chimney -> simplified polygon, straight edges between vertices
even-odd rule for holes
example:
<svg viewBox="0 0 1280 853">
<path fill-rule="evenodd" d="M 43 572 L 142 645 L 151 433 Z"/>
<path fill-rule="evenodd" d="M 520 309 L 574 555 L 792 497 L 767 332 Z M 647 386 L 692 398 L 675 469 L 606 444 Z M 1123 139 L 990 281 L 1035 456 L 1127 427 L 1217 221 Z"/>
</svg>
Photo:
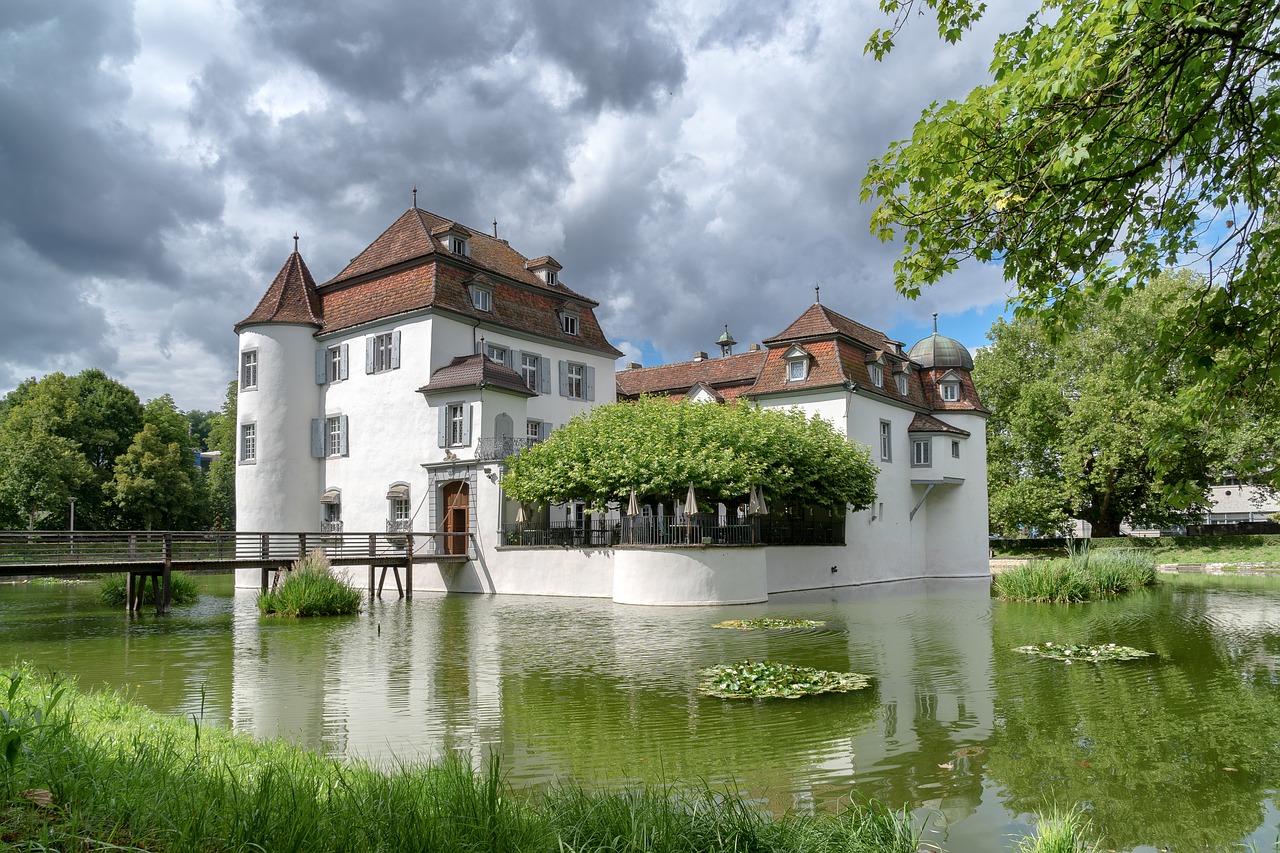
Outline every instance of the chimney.
<svg viewBox="0 0 1280 853">
<path fill-rule="evenodd" d="M 632 361 L 625 364 L 625 370 L 640 369 L 644 366 L 639 362 Z"/>
<path fill-rule="evenodd" d="M 752 343 L 749 347 L 749 352 L 756 352 L 760 351 L 761 347 L 760 343 Z"/>
<path fill-rule="evenodd" d="M 707 360 L 708 357 L 706 351 L 699 351 L 694 353 L 693 362 L 699 362 Z"/>
</svg>

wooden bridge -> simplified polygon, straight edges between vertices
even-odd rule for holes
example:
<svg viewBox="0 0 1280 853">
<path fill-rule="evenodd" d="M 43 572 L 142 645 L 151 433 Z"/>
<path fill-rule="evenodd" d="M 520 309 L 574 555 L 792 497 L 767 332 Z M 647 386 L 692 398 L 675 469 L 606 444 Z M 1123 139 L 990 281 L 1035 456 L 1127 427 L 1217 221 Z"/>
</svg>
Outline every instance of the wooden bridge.
<svg viewBox="0 0 1280 853">
<path fill-rule="evenodd" d="M 65 577 L 111 573 L 127 574 L 126 608 L 140 610 L 144 585 L 151 580 L 158 614 L 169 611 L 172 571 L 232 572 L 238 569 L 260 569 L 262 590 L 268 590 L 271 572 L 282 570 L 312 551 L 322 551 L 333 566 L 367 566 L 369 596 L 380 594 L 389 569 L 392 573 L 401 597 L 411 597 L 414 563 L 465 563 L 469 534 L 428 532 L 346 533 L 295 532 L 145 531 L 104 532 L 0 531 L 0 577 L 35 576 Z M 382 571 L 375 588 L 375 569 Z"/>
</svg>

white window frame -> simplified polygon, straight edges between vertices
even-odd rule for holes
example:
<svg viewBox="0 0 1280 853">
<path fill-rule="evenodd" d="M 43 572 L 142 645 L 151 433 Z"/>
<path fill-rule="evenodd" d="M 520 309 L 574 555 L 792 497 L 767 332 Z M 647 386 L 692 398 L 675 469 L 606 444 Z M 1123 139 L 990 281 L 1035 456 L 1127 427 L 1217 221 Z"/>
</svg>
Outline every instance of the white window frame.
<svg viewBox="0 0 1280 853">
<path fill-rule="evenodd" d="M 445 420 L 448 432 L 447 441 L 447 446 L 452 447 L 464 446 L 465 420 L 467 413 L 467 406 L 463 403 L 447 404 L 446 416 Z"/>
<path fill-rule="evenodd" d="M 788 382 L 804 381 L 807 377 L 808 360 L 803 358 L 788 359 L 787 378 Z"/>
<path fill-rule="evenodd" d="M 493 296 L 492 292 L 489 288 L 477 286 L 472 286 L 471 291 L 471 295 L 473 307 L 480 311 L 491 312 L 493 303 Z"/>
<path fill-rule="evenodd" d="M 401 497 L 393 498 L 391 502 L 391 519 L 395 522 L 404 522 L 409 520 L 411 515 L 411 504 L 410 497 Z"/>
<path fill-rule="evenodd" d="M 531 443 L 535 444 L 543 440 L 543 422 L 535 419 L 528 419 L 526 422 L 526 439 Z"/>
<path fill-rule="evenodd" d="M 238 461 L 245 464 L 256 464 L 257 439 L 256 428 L 256 422 L 242 423 L 240 429 L 239 444 L 240 456 Z"/>
<path fill-rule="evenodd" d="M 896 380 L 898 391 L 903 396 L 907 396 L 909 391 L 909 385 L 907 375 L 904 373 L 897 375 Z"/>
<path fill-rule="evenodd" d="M 557 272 L 553 269 L 546 269 L 544 279 L 546 284 L 550 286 L 557 286 L 558 280 Z"/>
<path fill-rule="evenodd" d="M 961 454 L 960 445 L 960 441 L 953 439 L 951 442 L 951 454 L 952 458 L 960 459 Z"/>
<path fill-rule="evenodd" d="M 342 455 L 343 439 L 343 419 L 341 415 L 326 417 L 324 426 L 325 430 L 324 437 L 326 456 L 337 457 Z"/>
<path fill-rule="evenodd" d="M 451 252 L 465 257 L 469 255 L 469 250 L 468 242 L 465 238 L 455 235 L 450 235 L 448 242 L 448 247 Z"/>
<path fill-rule="evenodd" d="M 394 333 L 389 332 L 373 336 L 373 373 L 387 372 L 392 369 L 393 360 L 392 356 L 394 345 Z"/>
<path fill-rule="evenodd" d="M 520 371 L 526 386 L 532 391 L 537 392 L 539 389 L 539 379 L 538 375 L 540 358 L 537 354 L 522 353 L 521 358 Z"/>
<path fill-rule="evenodd" d="M 880 420 L 880 455 L 881 461 L 888 462 L 892 462 L 892 425 L 890 421 L 886 420 Z"/>
<path fill-rule="evenodd" d="M 322 502 L 322 521 L 328 524 L 337 524 L 341 523 L 341 502 Z"/>
<path fill-rule="evenodd" d="M 960 383 L 955 381 L 945 381 L 940 384 L 940 399 L 945 402 L 958 402 L 960 399 Z"/>
<path fill-rule="evenodd" d="M 921 468 L 932 467 L 931 454 L 932 438 L 925 438 L 923 439 L 913 439 L 912 444 L 912 467 Z"/>
<path fill-rule="evenodd" d="M 574 336 L 579 336 L 580 332 L 580 315 L 568 312 L 562 312 L 560 316 L 560 323 L 562 331 L 566 334 Z"/>
<path fill-rule="evenodd" d="M 485 356 L 496 363 L 506 365 L 509 357 L 509 348 L 504 346 L 485 342 Z"/>
<path fill-rule="evenodd" d="M 335 345 L 327 349 L 326 362 L 326 370 L 327 378 L 330 383 L 338 382 L 345 378 L 344 351 L 344 345 Z"/>
<path fill-rule="evenodd" d="M 240 382 L 239 390 L 243 391 L 250 390 L 256 390 L 258 386 L 258 369 L 259 365 L 258 350 L 251 349 L 241 352 L 241 359 Z"/>
<path fill-rule="evenodd" d="M 566 378 L 567 398 L 575 400 L 585 400 L 585 366 L 577 363 L 569 363 L 566 368 Z"/>
<path fill-rule="evenodd" d="M 873 363 L 869 365 L 870 378 L 875 387 L 883 387 L 883 367 L 879 364 Z"/>
</svg>

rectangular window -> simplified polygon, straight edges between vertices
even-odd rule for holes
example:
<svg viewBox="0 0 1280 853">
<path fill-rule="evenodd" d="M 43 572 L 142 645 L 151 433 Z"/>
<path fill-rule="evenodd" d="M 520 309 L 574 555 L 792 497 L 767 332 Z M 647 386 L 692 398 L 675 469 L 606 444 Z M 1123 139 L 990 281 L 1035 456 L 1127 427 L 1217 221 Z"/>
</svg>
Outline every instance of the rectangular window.
<svg viewBox="0 0 1280 853">
<path fill-rule="evenodd" d="M 394 521 L 401 522 L 407 521 L 410 517 L 410 501 L 408 497 L 398 497 L 392 500 L 392 516 Z"/>
<path fill-rule="evenodd" d="M 242 353 L 242 357 L 240 383 L 240 390 L 249 390 L 256 389 L 258 380 L 258 354 L 256 350 L 251 350 Z"/>
<path fill-rule="evenodd" d="M 951 445 L 951 454 L 953 458 L 960 458 L 960 442 L 957 440 L 952 440 Z"/>
<path fill-rule="evenodd" d="M 508 352 L 506 347 L 486 343 L 485 348 L 485 353 L 488 358 L 493 361 L 500 364 L 507 364 Z"/>
<path fill-rule="evenodd" d="M 374 336 L 373 341 L 373 372 L 380 372 L 392 369 L 393 336 L 390 332 Z"/>
<path fill-rule="evenodd" d="M 456 254 L 467 255 L 467 244 L 465 240 L 459 237 L 451 237 L 449 249 Z"/>
<path fill-rule="evenodd" d="M 341 524 L 341 504 L 337 502 L 322 503 L 323 513 L 323 522 L 327 525 L 335 526 Z"/>
<path fill-rule="evenodd" d="M 874 386 L 878 387 L 882 387 L 883 383 L 883 369 L 881 365 L 877 364 L 872 364 L 870 367 L 870 377 Z"/>
<path fill-rule="evenodd" d="M 573 364 L 569 364 L 567 368 L 567 396 L 572 399 L 584 399 L 583 380 L 584 370 L 582 365 Z"/>
<path fill-rule="evenodd" d="M 256 424 L 250 423 L 241 425 L 240 458 L 241 462 L 256 462 Z"/>
<path fill-rule="evenodd" d="M 579 316 L 567 313 L 561 315 L 561 322 L 562 330 L 567 334 L 575 336 L 579 334 Z"/>
<path fill-rule="evenodd" d="M 447 407 L 446 421 L 448 432 L 448 445 L 453 446 L 459 446 L 464 444 L 466 407 L 462 404 L 452 404 Z"/>
<path fill-rule="evenodd" d="M 949 402 L 954 402 L 960 400 L 959 383 L 953 382 L 946 382 L 941 385 L 941 400 Z"/>
<path fill-rule="evenodd" d="M 341 416 L 335 416 L 326 418 L 326 435 L 327 439 L 326 446 L 328 456 L 338 456 L 342 455 L 343 445 L 343 425 Z"/>
<path fill-rule="evenodd" d="M 327 362 L 328 368 L 327 373 L 329 382 L 337 382 L 345 378 L 343 353 L 344 347 L 340 345 L 338 346 L 330 347 L 327 352 Z"/>
<path fill-rule="evenodd" d="M 880 458 L 886 462 L 891 461 L 891 422 L 882 420 L 880 423 Z"/>
<path fill-rule="evenodd" d="M 902 396 L 906 396 L 908 393 L 908 380 L 906 374 L 899 374 L 896 378 L 898 391 Z"/>
<path fill-rule="evenodd" d="M 803 359 L 797 359 L 788 362 L 788 381 L 800 381 L 805 379 L 807 364 Z"/>
<path fill-rule="evenodd" d="M 535 420 L 528 420 L 526 428 L 526 436 L 530 443 L 536 443 L 542 440 L 542 422 Z"/>
<path fill-rule="evenodd" d="M 523 378 L 526 385 L 531 391 L 538 391 L 538 369 L 539 357 L 536 355 L 526 354 L 522 354 L 520 367 Z"/>
<path fill-rule="evenodd" d="M 553 286 L 557 286 L 557 272 L 554 270 L 548 269 L 545 274 L 545 280 L 548 285 Z"/>
<path fill-rule="evenodd" d="M 931 467 L 931 439 L 913 440 L 913 456 L 912 463 L 913 467 Z"/>
<path fill-rule="evenodd" d="M 486 289 L 477 287 L 473 287 L 471 291 L 473 307 L 481 311 L 488 312 L 492 312 L 492 292 Z"/>
</svg>

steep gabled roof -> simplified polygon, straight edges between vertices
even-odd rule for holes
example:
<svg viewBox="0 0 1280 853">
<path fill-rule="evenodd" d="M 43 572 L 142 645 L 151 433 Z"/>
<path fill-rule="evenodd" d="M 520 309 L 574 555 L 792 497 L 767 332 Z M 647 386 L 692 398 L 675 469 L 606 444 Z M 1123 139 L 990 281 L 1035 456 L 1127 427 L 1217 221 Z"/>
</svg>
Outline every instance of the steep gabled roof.
<svg viewBox="0 0 1280 853">
<path fill-rule="evenodd" d="M 850 338 L 871 350 L 894 350 L 893 342 L 883 333 L 852 320 L 819 303 L 815 303 L 780 333 L 763 341 L 767 345 L 840 335 Z"/>
<path fill-rule="evenodd" d="M 428 383 L 417 390 L 422 393 L 474 388 L 492 388 L 530 397 L 536 396 L 538 392 L 530 391 L 520 374 L 480 353 L 467 356 L 455 357 L 450 364 L 435 371 Z"/>
<path fill-rule="evenodd" d="M 323 327 L 323 312 L 315 281 L 300 254 L 294 250 L 252 313 L 233 328 L 238 333 L 245 326 L 263 323 L 306 324 Z"/>
</svg>

